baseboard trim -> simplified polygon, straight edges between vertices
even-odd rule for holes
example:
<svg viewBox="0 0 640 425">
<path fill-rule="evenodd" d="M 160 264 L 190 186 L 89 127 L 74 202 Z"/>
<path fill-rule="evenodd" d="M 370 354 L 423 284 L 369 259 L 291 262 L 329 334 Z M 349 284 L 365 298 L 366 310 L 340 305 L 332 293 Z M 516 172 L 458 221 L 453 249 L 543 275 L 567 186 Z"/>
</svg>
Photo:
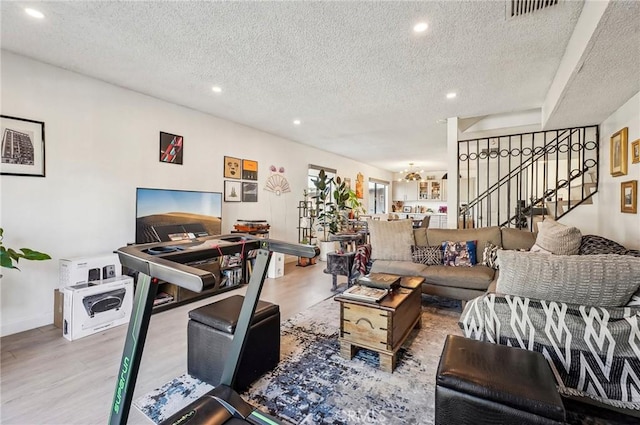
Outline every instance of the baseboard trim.
<svg viewBox="0 0 640 425">
<path fill-rule="evenodd" d="M 0 337 L 8 336 L 13 334 L 30 330 L 43 326 L 53 324 L 53 311 L 49 311 L 45 313 L 34 317 L 7 323 L 4 320 L 0 329 Z"/>
</svg>

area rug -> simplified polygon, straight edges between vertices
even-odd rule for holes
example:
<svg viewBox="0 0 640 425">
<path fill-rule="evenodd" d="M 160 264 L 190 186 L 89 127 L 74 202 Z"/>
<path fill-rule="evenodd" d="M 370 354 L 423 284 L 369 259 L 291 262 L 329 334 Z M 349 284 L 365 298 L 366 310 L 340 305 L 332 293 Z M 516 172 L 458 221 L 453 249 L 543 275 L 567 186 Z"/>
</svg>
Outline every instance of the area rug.
<svg viewBox="0 0 640 425">
<path fill-rule="evenodd" d="M 338 339 L 339 319 L 339 303 L 330 298 L 281 324 L 281 361 L 277 367 L 257 381 L 242 395 L 245 400 L 285 422 L 293 424 L 408 423 L 432 424 L 434 415 L 435 375 L 446 334 L 462 334 L 457 324 L 461 311 L 460 301 L 422 295 L 422 328 L 413 331 L 399 352 L 397 366 L 392 374 L 379 370 L 379 359 L 377 353 L 362 348 L 351 361 L 339 356 L 340 348 Z M 133 405 L 154 422 L 158 423 L 210 390 L 211 386 L 185 374 L 136 400 Z"/>
</svg>

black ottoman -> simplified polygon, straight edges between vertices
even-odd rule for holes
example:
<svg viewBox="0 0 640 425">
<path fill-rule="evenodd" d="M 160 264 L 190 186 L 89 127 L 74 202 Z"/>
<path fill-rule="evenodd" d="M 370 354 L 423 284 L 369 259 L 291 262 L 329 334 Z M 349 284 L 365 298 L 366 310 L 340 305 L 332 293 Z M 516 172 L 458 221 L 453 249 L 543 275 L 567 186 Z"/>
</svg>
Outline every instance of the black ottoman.
<svg viewBox="0 0 640 425">
<path fill-rule="evenodd" d="M 237 323 L 244 297 L 239 295 L 235 295 L 189 312 L 188 335 L 188 360 L 187 368 L 190 375 L 216 387 L 220 382 L 221 376 Z M 236 391 L 242 391 L 262 375 L 276 366 L 279 362 L 280 348 L 280 317 L 279 306 L 268 302 L 259 301 L 248 333 L 246 346 L 240 364 L 234 387 Z"/>
<path fill-rule="evenodd" d="M 540 353 L 449 335 L 446 340 L 438 369 L 436 380 L 436 405 L 435 424 L 562 424 L 565 419 L 565 411 L 560 397 L 557 391 L 554 377 L 546 360 Z"/>
</svg>

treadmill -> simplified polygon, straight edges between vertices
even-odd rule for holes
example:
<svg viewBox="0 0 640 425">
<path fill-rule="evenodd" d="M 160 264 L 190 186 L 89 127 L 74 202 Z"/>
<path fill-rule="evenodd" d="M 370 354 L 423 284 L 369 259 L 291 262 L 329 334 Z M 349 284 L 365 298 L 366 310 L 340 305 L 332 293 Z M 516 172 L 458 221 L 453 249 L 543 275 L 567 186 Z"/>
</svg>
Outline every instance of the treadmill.
<svg viewBox="0 0 640 425">
<path fill-rule="evenodd" d="M 232 425 L 238 424 L 277 425 L 278 420 L 256 409 L 244 400 L 232 389 L 246 342 L 251 320 L 258 302 L 272 253 L 276 252 L 309 258 L 319 255 L 319 249 L 314 246 L 288 243 L 271 239 L 261 239 L 244 233 L 202 237 L 185 241 L 164 242 L 127 246 L 117 250 L 122 265 L 138 272 L 134 302 L 119 369 L 110 415 L 109 424 L 126 424 L 128 417 L 153 305 L 157 290 L 156 278 L 199 293 L 205 288 L 220 288 L 219 278 L 205 268 L 199 268 L 193 265 L 217 260 L 218 256 L 238 254 L 246 255 L 250 250 L 257 250 L 257 255 L 230 349 L 225 362 L 220 385 L 167 419 L 162 424 L 217 425 L 221 424 Z"/>
</svg>

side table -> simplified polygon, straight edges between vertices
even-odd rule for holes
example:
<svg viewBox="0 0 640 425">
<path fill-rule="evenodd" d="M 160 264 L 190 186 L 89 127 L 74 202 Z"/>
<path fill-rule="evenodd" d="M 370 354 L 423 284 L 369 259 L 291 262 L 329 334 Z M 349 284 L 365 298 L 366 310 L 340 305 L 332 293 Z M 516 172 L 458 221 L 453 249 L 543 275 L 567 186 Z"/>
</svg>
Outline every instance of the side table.
<svg viewBox="0 0 640 425">
<path fill-rule="evenodd" d="M 340 302 L 340 355 L 346 359 L 352 359 L 358 349 L 363 348 L 379 352 L 380 368 L 391 373 L 395 368 L 397 360 L 397 352 L 409 335 L 412 329 L 421 327 L 421 285 L 424 279 L 420 277 L 403 277 L 399 287 L 389 294 L 379 303 L 368 303 L 354 300 L 338 295 L 333 299 Z"/>
<path fill-rule="evenodd" d="M 334 252 L 332 253 L 327 253 L 327 267 L 323 272 L 332 275 L 332 291 L 337 291 L 337 275 L 347 276 L 348 284 L 350 284 L 352 280 L 351 272 L 355 258 L 355 252 L 338 253 Z"/>
</svg>

